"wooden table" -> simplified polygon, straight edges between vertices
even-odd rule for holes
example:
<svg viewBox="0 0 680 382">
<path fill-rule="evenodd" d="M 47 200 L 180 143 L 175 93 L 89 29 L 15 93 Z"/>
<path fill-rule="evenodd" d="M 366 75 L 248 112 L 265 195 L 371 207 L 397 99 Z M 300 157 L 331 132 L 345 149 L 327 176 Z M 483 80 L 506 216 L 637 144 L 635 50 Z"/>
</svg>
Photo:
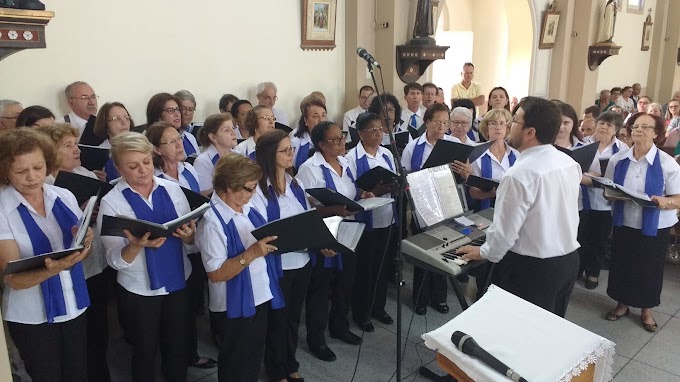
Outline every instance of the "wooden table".
<svg viewBox="0 0 680 382">
<path fill-rule="evenodd" d="M 437 351 L 436 356 L 437 363 L 439 367 L 453 377 L 459 382 L 475 382 L 452 361 L 441 354 Z M 594 378 L 594 364 L 590 364 L 588 368 L 579 375 L 572 379 L 572 382 L 592 382 Z"/>
</svg>

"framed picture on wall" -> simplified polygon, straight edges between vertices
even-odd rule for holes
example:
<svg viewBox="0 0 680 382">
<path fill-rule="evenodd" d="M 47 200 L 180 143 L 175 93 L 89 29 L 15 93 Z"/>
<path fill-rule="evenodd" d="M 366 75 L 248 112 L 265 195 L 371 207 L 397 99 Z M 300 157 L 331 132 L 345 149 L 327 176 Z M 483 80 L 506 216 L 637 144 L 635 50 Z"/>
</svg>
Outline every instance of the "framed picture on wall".
<svg viewBox="0 0 680 382">
<path fill-rule="evenodd" d="M 557 9 L 556 1 L 553 1 L 549 8 L 544 12 L 541 29 L 539 44 L 538 49 L 552 49 L 555 44 L 558 25 L 560 17 L 560 13 Z"/>
<path fill-rule="evenodd" d="M 302 0 L 302 31 L 301 48 L 304 50 L 331 50 L 335 48 L 336 14 L 337 0 Z"/>
<path fill-rule="evenodd" d="M 650 49 L 652 34 L 652 26 L 653 24 L 651 20 L 651 8 L 650 10 L 650 15 L 648 15 L 646 20 L 643 25 L 643 29 L 641 46 L 641 50 L 643 51 L 647 51 Z"/>
</svg>

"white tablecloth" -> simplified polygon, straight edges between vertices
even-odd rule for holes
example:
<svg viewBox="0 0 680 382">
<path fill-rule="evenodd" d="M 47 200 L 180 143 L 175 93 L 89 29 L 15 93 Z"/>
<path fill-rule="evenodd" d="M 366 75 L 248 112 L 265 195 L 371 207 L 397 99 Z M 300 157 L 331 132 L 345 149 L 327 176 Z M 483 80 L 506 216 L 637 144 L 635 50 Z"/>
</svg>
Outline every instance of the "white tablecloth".
<svg viewBox="0 0 680 382">
<path fill-rule="evenodd" d="M 460 331 L 470 335 L 484 349 L 531 382 L 550 381 L 569 381 L 587 368 L 589 364 L 595 363 L 595 382 L 608 381 L 612 380 L 612 366 L 615 343 L 605 338 L 601 337 L 526 301 L 492 284 L 485 296 L 462 313 L 441 327 L 422 336 L 427 347 L 440 353 L 451 360 L 475 381 L 493 381 L 506 382 L 510 379 L 487 366 L 480 361 L 459 351 L 451 341 L 451 336 L 454 331 Z"/>
</svg>

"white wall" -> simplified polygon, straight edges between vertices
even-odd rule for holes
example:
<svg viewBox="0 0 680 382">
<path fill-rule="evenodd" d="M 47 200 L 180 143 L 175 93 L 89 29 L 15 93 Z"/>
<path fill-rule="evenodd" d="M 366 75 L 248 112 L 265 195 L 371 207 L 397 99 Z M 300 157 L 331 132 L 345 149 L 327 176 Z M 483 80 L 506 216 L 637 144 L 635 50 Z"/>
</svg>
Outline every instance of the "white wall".
<svg viewBox="0 0 680 382">
<path fill-rule="evenodd" d="M 222 93 L 231 93 L 255 102 L 255 87 L 258 82 L 274 81 L 279 89 L 277 106 L 285 110 L 291 120 L 299 118 L 299 101 L 313 90 L 323 91 L 327 98 L 330 117 L 340 119 L 344 112 L 341 108 L 344 95 L 344 1 L 338 0 L 336 47 L 334 51 L 304 51 L 300 50 L 301 22 L 301 2 L 273 0 L 245 1 L 204 0 L 199 2 L 151 0 L 119 0 L 112 2 L 69 0 L 46 2 L 47 8 L 57 13 L 46 29 L 47 49 L 21 51 L 0 62 L 0 98 L 15 98 L 25 105 L 40 104 L 52 109 L 55 114 L 62 115 L 68 111 L 63 95 L 64 85 L 77 80 L 88 81 L 100 96 L 99 103 L 116 100 L 125 103 L 138 124 L 144 123 L 147 100 L 155 93 L 188 89 L 197 97 L 197 121 L 217 111 L 217 103 Z"/>
<path fill-rule="evenodd" d="M 621 87 L 635 83 L 640 83 L 643 89 L 647 86 L 647 79 L 650 65 L 651 51 L 640 51 L 643 25 L 647 15 L 647 10 L 641 15 L 626 12 L 626 2 L 623 3 L 623 11 L 618 12 L 617 16 L 613 41 L 621 47 L 619 55 L 607 58 L 598 68 L 597 90 L 608 89 L 617 86 Z M 656 6 L 656 0 L 645 0 L 645 10 L 652 8 L 654 15 L 657 11 Z"/>
</svg>

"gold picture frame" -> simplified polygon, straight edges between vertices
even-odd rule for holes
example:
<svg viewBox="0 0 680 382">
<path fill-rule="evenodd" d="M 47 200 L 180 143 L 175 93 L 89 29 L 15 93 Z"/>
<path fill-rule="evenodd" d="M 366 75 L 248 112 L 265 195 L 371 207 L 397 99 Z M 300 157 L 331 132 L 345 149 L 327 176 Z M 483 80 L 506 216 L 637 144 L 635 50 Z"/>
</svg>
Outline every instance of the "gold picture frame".
<svg viewBox="0 0 680 382">
<path fill-rule="evenodd" d="M 647 51 L 650 49 L 652 38 L 652 28 L 653 24 L 651 20 L 651 8 L 650 13 L 647 17 L 645 22 L 643 24 L 643 29 L 641 45 L 641 51 Z"/>
<path fill-rule="evenodd" d="M 551 49 L 554 47 L 560 18 L 560 13 L 557 7 L 557 2 L 553 1 L 549 8 L 544 12 L 542 21 L 540 38 L 538 48 L 541 49 Z"/>
<path fill-rule="evenodd" d="M 302 0 L 302 29 L 301 48 L 304 50 L 333 50 L 336 46 L 335 42 L 336 22 L 337 0 Z"/>
</svg>

